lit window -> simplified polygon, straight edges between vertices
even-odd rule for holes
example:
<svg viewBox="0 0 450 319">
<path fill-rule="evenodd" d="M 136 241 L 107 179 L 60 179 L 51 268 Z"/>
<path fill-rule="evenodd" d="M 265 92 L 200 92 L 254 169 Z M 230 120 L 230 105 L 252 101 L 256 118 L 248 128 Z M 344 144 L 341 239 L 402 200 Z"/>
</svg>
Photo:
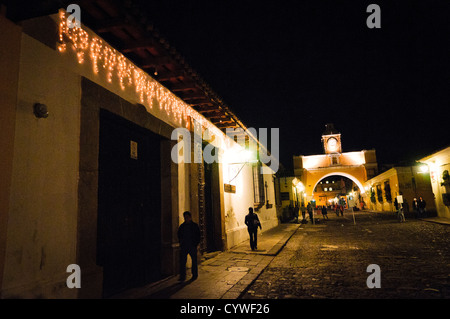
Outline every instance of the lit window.
<svg viewBox="0 0 450 319">
<path fill-rule="evenodd" d="M 330 181 L 326 181 L 327 185 L 329 182 Z"/>
<path fill-rule="evenodd" d="M 329 191 L 332 191 L 332 188 L 330 186 Z"/>
<path fill-rule="evenodd" d="M 327 188 L 324 188 L 324 191 L 327 191 Z"/>
</svg>

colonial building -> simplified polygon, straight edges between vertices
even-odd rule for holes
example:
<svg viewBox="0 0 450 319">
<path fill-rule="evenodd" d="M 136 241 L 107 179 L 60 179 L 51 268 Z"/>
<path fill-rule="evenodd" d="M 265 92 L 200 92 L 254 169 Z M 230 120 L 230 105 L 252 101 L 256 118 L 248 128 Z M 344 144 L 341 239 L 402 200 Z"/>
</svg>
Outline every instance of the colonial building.
<svg viewBox="0 0 450 319">
<path fill-rule="evenodd" d="M 307 202 L 313 200 L 317 203 L 320 199 L 323 206 L 331 199 L 332 195 L 340 194 L 342 189 L 346 188 L 347 195 L 359 197 L 360 195 L 365 198 L 365 190 L 363 186 L 364 182 L 377 174 L 377 164 L 375 150 L 367 150 L 348 152 L 343 152 L 341 134 L 335 129 L 333 124 L 327 124 L 326 129 L 322 135 L 322 143 L 325 154 L 303 156 L 305 155 L 293 156 L 294 174 L 298 181 L 298 183 L 293 191 L 298 193 L 298 198 L 303 198 Z M 340 177 L 344 177 L 349 179 L 355 184 L 346 186 L 342 185 Z M 322 183 L 331 177 L 328 181 L 336 182 L 328 187 Z M 358 194 L 350 194 L 354 188 L 357 190 Z M 326 194 L 329 194 L 330 199 Z"/>
<path fill-rule="evenodd" d="M 416 166 L 394 167 L 368 180 L 364 185 L 369 199 L 367 202 L 369 209 L 377 211 L 396 211 L 394 204 L 397 196 L 402 195 L 403 202 L 403 206 L 406 211 L 412 212 L 412 205 L 413 199 L 422 196 L 427 205 L 428 216 L 435 213 L 434 197 L 430 185 L 430 176 L 428 172 L 424 172 L 419 165 Z"/>
<path fill-rule="evenodd" d="M 0 293 L 2 298 L 99 298 L 175 275 L 178 270 L 178 248 L 177 228 L 183 222 L 182 213 L 189 209 L 201 229 L 200 252 L 225 250 L 247 239 L 244 217 L 250 207 L 255 207 L 265 230 L 277 225 L 273 171 L 265 164 L 245 156 L 251 143 L 257 155 L 264 147 L 222 100 L 210 89 L 173 48 L 139 17 L 129 1 L 83 1 L 81 27 L 68 26 L 68 15 L 63 8 L 48 6 L 43 12 L 35 11 L 31 17 L 21 15 L 20 1 L 12 3 L 0 16 L 0 50 L 1 134 L 0 241 Z M 81 267 L 81 289 L 70 289 L 66 284 L 68 266 L 73 264 Z M 239 129 L 236 140 L 224 134 L 227 129 Z M 217 160 L 204 161 L 207 153 Z"/>
<path fill-rule="evenodd" d="M 426 164 L 427 168 L 422 171 L 428 172 L 430 177 L 430 181 L 434 197 L 438 217 L 450 218 L 450 178 L 449 174 L 450 168 L 450 147 L 447 147 L 421 159 L 417 161 Z"/>
</svg>

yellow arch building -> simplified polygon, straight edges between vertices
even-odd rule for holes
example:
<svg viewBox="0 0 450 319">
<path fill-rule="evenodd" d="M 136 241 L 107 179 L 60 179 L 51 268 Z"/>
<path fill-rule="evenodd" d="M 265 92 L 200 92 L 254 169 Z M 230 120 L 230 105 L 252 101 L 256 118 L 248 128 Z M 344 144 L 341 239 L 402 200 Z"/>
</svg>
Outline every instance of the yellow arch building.
<svg viewBox="0 0 450 319">
<path fill-rule="evenodd" d="M 365 192 L 364 183 L 369 179 L 377 175 L 378 171 L 375 150 L 365 150 L 353 152 L 342 152 L 341 135 L 338 131 L 336 131 L 333 124 L 327 124 L 326 129 L 322 136 L 322 141 L 324 149 L 324 154 L 305 156 L 302 155 L 293 157 L 294 171 L 295 178 L 293 182 L 293 186 L 294 198 L 302 199 L 303 202 L 308 202 L 315 198 L 314 193 L 319 182 L 325 178 L 332 176 L 341 176 L 346 177 L 353 181 L 359 189 L 359 195 L 366 197 Z"/>
</svg>

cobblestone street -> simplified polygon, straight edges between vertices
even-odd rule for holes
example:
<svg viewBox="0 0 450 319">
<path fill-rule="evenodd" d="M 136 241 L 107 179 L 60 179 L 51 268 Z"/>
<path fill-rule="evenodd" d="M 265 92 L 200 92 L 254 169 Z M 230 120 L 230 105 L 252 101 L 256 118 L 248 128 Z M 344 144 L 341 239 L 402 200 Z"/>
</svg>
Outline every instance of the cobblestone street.
<svg viewBox="0 0 450 319">
<path fill-rule="evenodd" d="M 332 212 L 328 212 L 329 220 L 321 220 L 314 225 L 309 223 L 300 227 L 282 250 L 254 282 L 248 288 L 242 296 L 243 299 L 330 298 L 368 299 L 409 298 L 450 298 L 450 248 L 449 225 L 437 224 L 414 219 L 407 215 L 405 223 L 399 223 L 394 213 L 355 212 L 356 226 L 351 213 L 344 214 L 344 217 L 338 217 Z M 369 264 L 378 264 L 381 270 L 381 288 L 369 289 L 366 284 L 367 278 L 372 274 L 366 271 Z"/>
</svg>

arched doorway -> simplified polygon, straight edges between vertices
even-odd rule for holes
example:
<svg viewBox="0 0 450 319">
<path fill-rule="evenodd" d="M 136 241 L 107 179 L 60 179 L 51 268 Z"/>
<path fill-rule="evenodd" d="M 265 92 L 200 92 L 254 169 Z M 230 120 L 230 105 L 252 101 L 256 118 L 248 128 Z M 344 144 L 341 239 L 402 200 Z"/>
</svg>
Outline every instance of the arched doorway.
<svg viewBox="0 0 450 319">
<path fill-rule="evenodd" d="M 315 193 L 314 192 L 314 190 L 319 182 L 324 179 L 331 176 L 342 176 L 347 178 L 351 180 L 357 185 L 359 189 L 361 194 L 365 194 L 365 190 L 362 184 L 357 178 L 350 174 L 343 172 L 334 172 L 326 174 L 322 176 L 321 177 L 321 178 L 317 180 L 312 188 L 311 194 Z"/>
<path fill-rule="evenodd" d="M 359 209 L 365 206 L 365 190 L 361 182 L 353 175 L 343 172 L 333 172 L 331 173 L 323 174 L 314 184 L 310 185 L 310 196 L 308 201 L 313 201 L 316 206 L 331 206 L 335 204 L 338 204 L 348 208 L 352 207 L 356 209 Z"/>
</svg>

